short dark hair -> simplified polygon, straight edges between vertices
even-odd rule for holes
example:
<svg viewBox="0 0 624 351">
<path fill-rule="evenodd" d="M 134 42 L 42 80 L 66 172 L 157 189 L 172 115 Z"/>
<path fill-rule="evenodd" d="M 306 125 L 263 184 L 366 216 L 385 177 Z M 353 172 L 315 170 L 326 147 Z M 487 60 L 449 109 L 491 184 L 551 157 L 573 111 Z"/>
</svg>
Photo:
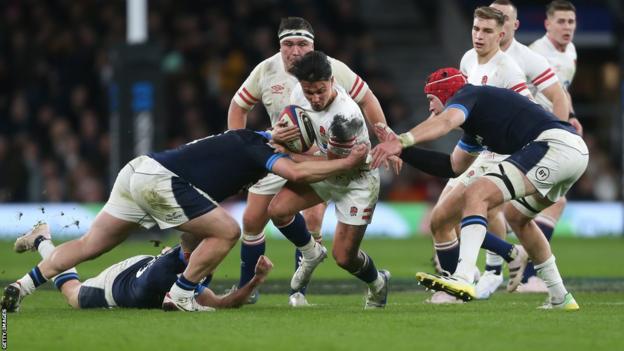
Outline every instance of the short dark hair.
<svg viewBox="0 0 624 351">
<path fill-rule="evenodd" d="M 502 27 L 505 21 L 504 14 L 498 9 L 486 6 L 482 6 L 475 9 L 474 14 L 474 18 L 488 19 L 492 19 L 496 21 L 497 25 Z"/>
<path fill-rule="evenodd" d="M 332 68 L 327 55 L 320 51 L 310 51 L 294 64 L 291 73 L 300 81 L 316 82 L 330 80 L 332 76 Z"/>
<path fill-rule="evenodd" d="M 493 5 L 511 6 L 517 15 L 517 12 L 518 14 L 517 8 L 514 3 L 510 0 L 494 0 L 491 4 L 490 6 Z"/>
<path fill-rule="evenodd" d="M 552 16 L 557 11 L 571 11 L 575 13 L 576 13 L 576 9 L 575 7 L 571 2 L 563 0 L 555 0 L 551 2 L 546 6 L 546 12 L 547 16 Z"/>
<path fill-rule="evenodd" d="M 308 21 L 301 17 L 286 17 L 281 19 L 280 24 L 278 30 L 278 36 L 285 30 L 301 30 L 301 29 L 309 31 L 314 36 L 314 30 L 312 26 Z"/>
</svg>

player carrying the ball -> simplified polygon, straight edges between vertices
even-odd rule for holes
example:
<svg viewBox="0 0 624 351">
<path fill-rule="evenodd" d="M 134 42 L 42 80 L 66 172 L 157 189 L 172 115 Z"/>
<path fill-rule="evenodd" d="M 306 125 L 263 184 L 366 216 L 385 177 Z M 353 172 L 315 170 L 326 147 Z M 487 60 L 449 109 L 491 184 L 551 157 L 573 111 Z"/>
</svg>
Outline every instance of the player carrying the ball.
<svg viewBox="0 0 624 351">
<path fill-rule="evenodd" d="M 358 165 L 348 172 L 330 177 L 323 181 L 309 184 L 296 184 L 289 181 L 272 200 L 268 209 L 271 220 L 279 229 L 302 253 L 303 261 L 291 279 L 291 288 L 295 291 L 302 289 L 310 281 L 313 271 L 327 257 L 326 248 L 315 241 L 306 228 L 305 220 L 299 211 L 326 201 L 332 201 L 335 205 L 336 216 L 338 221 L 333 242 L 333 256 L 339 266 L 368 285 L 365 308 L 382 308 L 386 305 L 390 272 L 383 270 L 377 270 L 373 261 L 360 247 L 367 225 L 371 222 L 378 196 L 380 180 L 378 170 L 370 168 L 366 165 Z M 320 51 L 311 51 L 295 63 L 292 72 L 299 81 L 291 96 L 291 102 L 305 109 L 311 119 L 316 135 L 316 143 L 320 151 L 320 156 L 297 154 L 290 155 L 294 160 L 299 161 L 313 158 L 330 159 L 340 159 L 349 155 L 352 149 L 358 145 L 370 146 L 369 136 L 364 117 L 359 107 L 343 88 L 336 84 L 328 57 Z"/>
</svg>

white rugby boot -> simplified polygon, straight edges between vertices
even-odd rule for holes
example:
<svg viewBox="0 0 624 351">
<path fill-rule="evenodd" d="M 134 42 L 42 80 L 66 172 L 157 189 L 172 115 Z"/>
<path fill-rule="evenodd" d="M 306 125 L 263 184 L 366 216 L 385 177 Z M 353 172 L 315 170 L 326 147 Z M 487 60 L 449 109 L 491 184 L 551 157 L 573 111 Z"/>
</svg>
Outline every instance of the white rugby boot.
<svg viewBox="0 0 624 351">
<path fill-rule="evenodd" d="M 475 286 L 476 294 L 476 299 L 488 299 L 498 288 L 503 282 L 503 278 L 502 274 L 497 274 L 493 271 L 486 271 L 480 278 Z"/>
<path fill-rule="evenodd" d="M 317 253 L 313 259 L 307 259 L 304 257 L 301 259 L 301 263 L 295 272 L 292 277 L 290 286 L 292 290 L 299 291 L 304 287 L 307 286 L 311 279 L 313 272 L 316 268 L 327 256 L 327 249 L 323 246 L 315 242 L 315 249 L 316 253 Z"/>
</svg>

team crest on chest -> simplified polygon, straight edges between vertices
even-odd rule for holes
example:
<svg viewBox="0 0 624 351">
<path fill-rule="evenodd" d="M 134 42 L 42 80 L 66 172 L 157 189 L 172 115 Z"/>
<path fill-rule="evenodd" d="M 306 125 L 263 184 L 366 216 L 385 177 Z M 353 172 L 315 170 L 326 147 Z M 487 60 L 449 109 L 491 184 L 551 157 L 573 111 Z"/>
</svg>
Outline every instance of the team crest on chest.
<svg viewBox="0 0 624 351">
<path fill-rule="evenodd" d="M 488 77 L 487 75 L 484 75 L 481 80 L 481 85 L 487 85 Z"/>
</svg>

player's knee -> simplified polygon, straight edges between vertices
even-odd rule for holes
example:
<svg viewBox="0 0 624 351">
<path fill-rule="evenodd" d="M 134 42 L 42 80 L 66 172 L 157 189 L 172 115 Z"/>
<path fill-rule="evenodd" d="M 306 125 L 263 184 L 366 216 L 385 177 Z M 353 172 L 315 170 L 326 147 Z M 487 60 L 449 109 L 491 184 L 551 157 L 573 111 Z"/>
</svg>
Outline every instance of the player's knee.
<svg viewBox="0 0 624 351">
<path fill-rule="evenodd" d="M 246 210 L 243 215 L 243 219 L 242 220 L 243 224 L 244 232 L 249 233 L 260 233 L 268 221 L 268 216 L 267 211 L 250 211 Z"/>
<path fill-rule="evenodd" d="M 277 227 L 283 226 L 287 224 L 291 221 L 294 214 L 291 208 L 290 208 L 285 204 L 271 202 L 268 208 L 268 213 L 269 217 Z"/>
<path fill-rule="evenodd" d="M 515 233 L 521 232 L 523 227 L 528 225 L 531 219 L 523 214 L 512 206 L 506 206 L 504 213 L 504 217 Z"/>
<path fill-rule="evenodd" d="M 233 220 L 229 222 L 226 228 L 226 232 L 224 234 L 226 240 L 231 241 L 233 246 L 237 241 L 238 241 L 241 235 L 241 230 L 237 222 Z"/>
</svg>

